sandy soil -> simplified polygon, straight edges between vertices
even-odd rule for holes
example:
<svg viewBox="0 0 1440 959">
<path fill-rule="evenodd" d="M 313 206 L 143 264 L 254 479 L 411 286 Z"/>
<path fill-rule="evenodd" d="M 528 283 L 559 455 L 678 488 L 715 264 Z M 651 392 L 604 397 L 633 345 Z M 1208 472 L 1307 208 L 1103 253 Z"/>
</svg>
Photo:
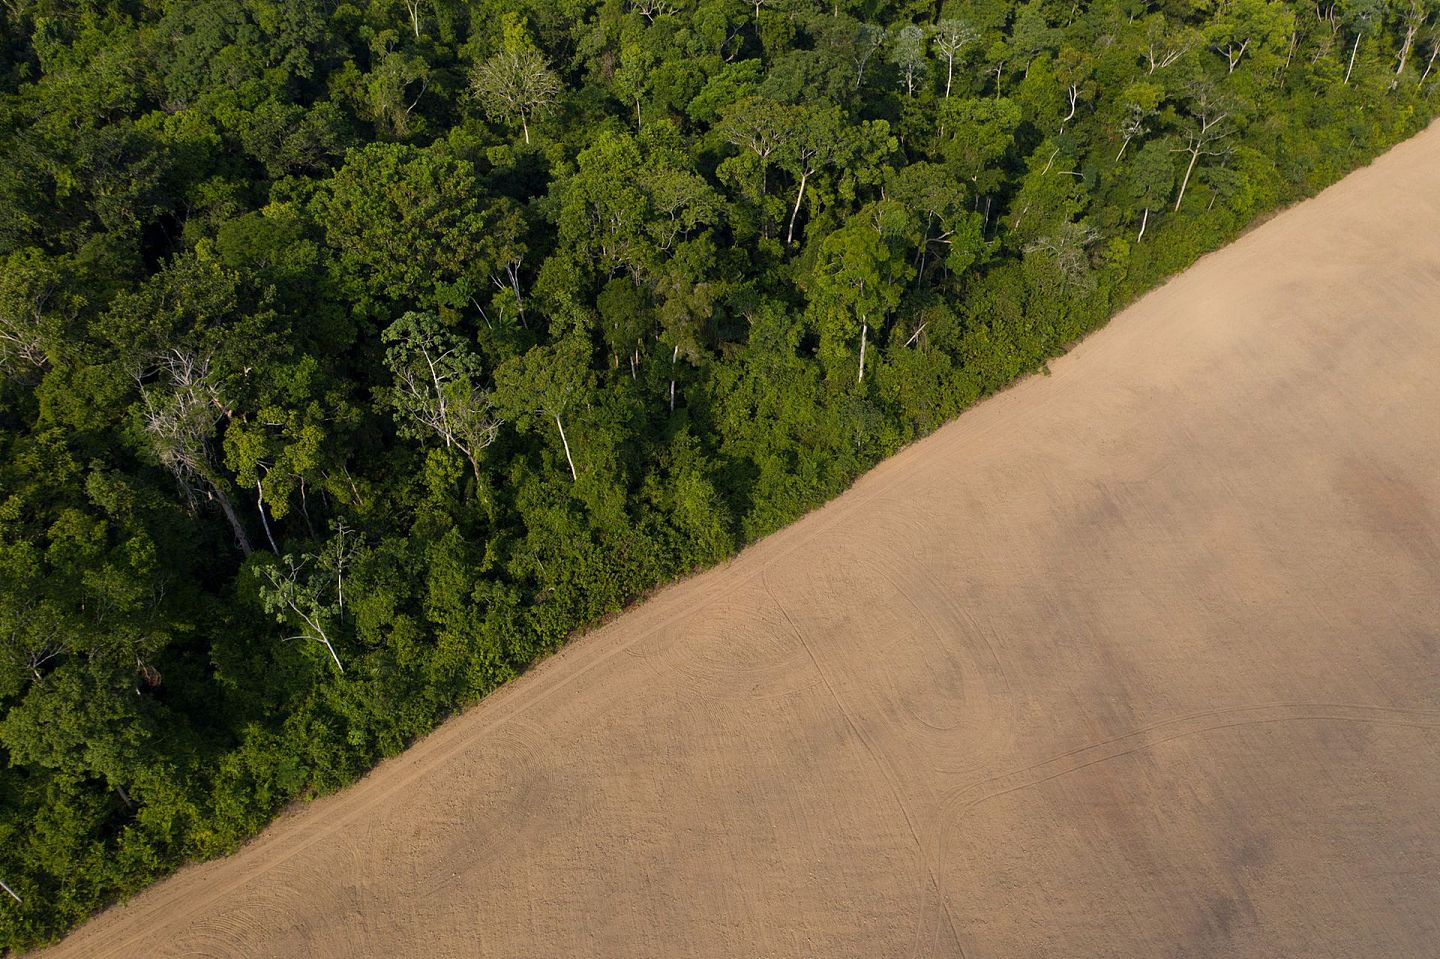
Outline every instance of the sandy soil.
<svg viewBox="0 0 1440 959">
<path fill-rule="evenodd" d="M 1151 295 L 1052 367 L 883 464 L 841 498 L 721 568 L 670 589 L 565 651 L 350 789 L 287 817 L 235 857 L 188 870 L 82 928 L 44 959 L 67 957 L 1124 957 L 1426 957 L 1440 950 L 1440 232 L 1440 126 L 1310 202 L 1285 213 Z"/>
</svg>

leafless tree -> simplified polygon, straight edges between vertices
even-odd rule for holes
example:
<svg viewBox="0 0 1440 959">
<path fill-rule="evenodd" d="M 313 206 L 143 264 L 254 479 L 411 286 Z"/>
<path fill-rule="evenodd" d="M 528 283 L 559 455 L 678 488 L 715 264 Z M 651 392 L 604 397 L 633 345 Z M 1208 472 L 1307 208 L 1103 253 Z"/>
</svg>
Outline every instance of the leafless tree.
<svg viewBox="0 0 1440 959">
<path fill-rule="evenodd" d="M 632 11 L 643 17 L 648 21 L 653 22 L 656 17 L 672 14 L 675 10 L 675 6 L 672 0 L 632 0 L 630 6 Z"/>
<path fill-rule="evenodd" d="M 858 26 L 851 58 L 856 74 L 854 88 L 858 90 L 862 86 L 864 73 L 869 61 L 885 42 L 886 32 L 883 27 L 873 24 L 863 23 Z"/>
<path fill-rule="evenodd" d="M 1065 222 L 1056 233 L 1041 237 L 1025 247 L 1025 252 L 1045 252 L 1053 257 L 1057 268 L 1067 282 L 1077 283 L 1085 278 L 1089 265 L 1088 249 L 1100 236 L 1098 231 L 1084 224 Z"/>
<path fill-rule="evenodd" d="M 1333 1 L 1328 3 L 1317 3 L 1315 7 L 1315 16 L 1322 29 L 1310 58 L 1312 65 L 1316 64 L 1330 56 L 1340 39 L 1343 26 L 1337 8 L 1337 4 Z"/>
<path fill-rule="evenodd" d="M 0 627 L 4 632 L 4 640 L 0 644 L 0 650 L 9 666 L 30 672 L 38 682 L 42 677 L 41 668 L 65 652 L 66 648 L 61 620 L 47 604 L 18 599 L 0 613 Z"/>
<path fill-rule="evenodd" d="M 1114 161 L 1117 163 L 1123 158 L 1129 143 L 1137 137 L 1143 136 L 1150 131 L 1146 123 L 1150 112 L 1143 104 L 1135 103 L 1129 103 L 1127 111 L 1120 124 L 1120 132 L 1122 136 L 1122 145 Z"/>
<path fill-rule="evenodd" d="M 1370 32 L 1378 17 L 1382 16 L 1386 5 L 1386 0 L 1378 0 L 1374 5 L 1368 4 L 1360 6 L 1358 10 L 1354 11 L 1354 27 L 1356 35 L 1342 85 L 1348 85 L 1351 78 L 1358 53 L 1358 47 L 1363 38 Z"/>
<path fill-rule="evenodd" d="M 489 392 L 480 386 L 481 371 L 478 357 L 469 351 L 460 338 L 443 329 L 430 314 L 408 313 L 384 332 L 383 340 L 391 345 L 385 359 L 395 379 L 390 398 L 404 432 L 417 438 L 433 435 L 442 439 L 447 447 L 459 450 L 470 462 L 477 484 L 481 484 L 480 455 L 497 438 L 502 421 L 494 410 Z"/>
<path fill-rule="evenodd" d="M 1431 51 L 1426 68 L 1421 77 L 1418 85 L 1422 87 L 1430 75 L 1434 67 L 1438 55 L 1440 55 L 1440 28 L 1436 28 L 1431 30 Z"/>
<path fill-rule="evenodd" d="M 1144 54 L 1148 69 L 1146 73 L 1151 74 L 1176 64 L 1194 45 L 1195 37 L 1191 32 L 1174 29 L 1164 20 L 1163 16 L 1158 15 L 1147 24 Z"/>
<path fill-rule="evenodd" d="M 244 555 L 249 556 L 253 548 L 237 513 L 215 461 L 213 438 L 216 426 L 227 413 L 208 357 L 178 348 L 171 348 L 137 370 L 135 376 L 141 392 L 143 426 L 161 463 L 169 469 L 189 497 L 200 496 L 217 503 L 231 525 L 237 544 Z"/>
<path fill-rule="evenodd" d="M 0 368 L 15 375 L 22 376 L 43 370 L 49 364 L 38 326 L 28 324 L 29 315 L 0 312 Z"/>
<path fill-rule="evenodd" d="M 1402 43 L 1396 71 L 1397 79 L 1403 71 L 1412 48 L 1418 35 L 1430 18 L 1430 11 L 1422 0 L 1410 0 L 1408 6 L 1401 15 Z"/>
<path fill-rule="evenodd" d="M 774 0 L 749 0 L 754 9 L 754 22 L 755 34 L 758 39 L 761 35 L 761 12 L 763 7 L 774 2 Z"/>
<path fill-rule="evenodd" d="M 417 40 L 421 34 L 421 26 L 420 11 L 423 0 L 404 0 L 404 4 L 410 20 L 413 33 Z"/>
<path fill-rule="evenodd" d="M 1062 120 L 1059 131 L 1059 135 L 1063 135 L 1065 128 L 1076 114 L 1080 90 L 1080 87 L 1078 83 L 1067 84 L 1066 93 L 1069 106 L 1069 110 L 1066 116 Z"/>
<path fill-rule="evenodd" d="M 472 77 L 470 88 L 492 118 L 500 120 L 519 118 L 526 144 L 530 142 L 528 123 L 552 109 L 562 90 L 562 83 L 539 52 L 528 49 L 502 51 L 478 66 Z"/>
<path fill-rule="evenodd" d="M 1252 38 L 1246 37 L 1241 41 L 1235 38 L 1222 45 L 1215 45 L 1213 49 L 1226 59 L 1228 67 L 1227 73 L 1233 73 L 1241 61 L 1250 43 Z"/>
<path fill-rule="evenodd" d="M 1230 149 L 1226 141 L 1232 132 L 1226 123 L 1230 116 L 1230 112 L 1221 99 L 1206 86 L 1196 86 L 1191 97 L 1190 114 L 1184 132 L 1185 143 L 1173 151 L 1188 154 L 1188 161 L 1174 208 L 1178 212 L 1195 167 L 1201 158 L 1228 155 Z"/>
<path fill-rule="evenodd" d="M 342 618 L 344 606 L 344 577 L 353 555 L 359 544 L 359 539 L 354 529 L 343 520 L 338 520 L 333 525 L 335 536 L 327 550 L 327 562 L 335 577 L 337 600 L 337 604 Z"/>
<path fill-rule="evenodd" d="M 57 309 L 61 308 L 57 294 L 58 283 L 54 275 L 48 271 L 6 269 L 0 272 L 0 371 L 18 378 L 27 379 L 43 371 L 49 364 L 49 357 L 45 347 L 45 329 L 47 322 L 55 322 Z M 72 305 L 64 304 L 68 314 L 59 319 L 73 319 L 75 311 Z"/>
</svg>

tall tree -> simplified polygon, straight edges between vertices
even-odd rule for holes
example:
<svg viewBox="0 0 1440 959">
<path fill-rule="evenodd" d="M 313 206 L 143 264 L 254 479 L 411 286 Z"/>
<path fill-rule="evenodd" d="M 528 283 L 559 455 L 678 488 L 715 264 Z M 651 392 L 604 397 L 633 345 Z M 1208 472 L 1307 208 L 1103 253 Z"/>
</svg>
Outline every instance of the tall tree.
<svg viewBox="0 0 1440 959">
<path fill-rule="evenodd" d="M 497 405 L 506 415 L 523 428 L 538 429 L 553 421 L 573 482 L 580 479 L 564 422 L 576 402 L 581 400 L 590 387 L 588 347 L 574 333 L 553 346 L 538 346 L 502 365 L 495 373 Z"/>
<path fill-rule="evenodd" d="M 1179 211 L 1192 176 L 1200 159 L 1223 156 L 1229 153 L 1229 140 L 1233 131 L 1231 125 L 1231 107 L 1211 86 L 1202 83 L 1192 88 L 1189 100 L 1186 119 L 1182 130 L 1183 144 L 1172 149 L 1186 155 L 1186 165 L 1174 206 L 1175 211 Z"/>
<path fill-rule="evenodd" d="M 1162 141 L 1153 141 L 1141 147 L 1133 162 L 1128 184 L 1130 197 L 1140 209 L 1140 224 L 1136 241 L 1143 241 L 1152 211 L 1166 204 L 1174 187 L 1174 163 L 1171 149 Z"/>
<path fill-rule="evenodd" d="M 395 383 L 386 393 L 404 435 L 419 438 L 438 437 L 447 447 L 459 450 L 469 462 L 479 491 L 484 489 L 479 457 L 496 440 L 501 424 L 488 391 L 481 386 L 482 372 L 480 360 L 459 337 L 443 328 L 434 314 L 410 312 L 383 331 L 381 339 L 388 345 L 385 360 Z"/>
<path fill-rule="evenodd" d="M 230 485 L 221 471 L 215 431 L 227 412 L 210 356 L 175 347 L 152 357 L 134 372 L 142 398 L 141 427 L 160 463 L 169 469 L 188 497 L 216 502 L 231 527 L 238 547 L 248 557 L 254 548 L 235 506 Z"/>
<path fill-rule="evenodd" d="M 1386 0 L 1340 0 L 1338 5 L 1342 22 L 1350 29 L 1354 36 L 1343 81 L 1345 85 L 1349 84 L 1362 40 L 1378 31 L 1382 25 L 1386 7 Z"/>
<path fill-rule="evenodd" d="M 890 60 L 896 67 L 908 97 L 913 97 L 917 84 L 923 80 L 928 67 L 926 55 L 927 38 L 925 30 L 916 24 L 906 24 L 898 29 L 890 39 Z"/>
<path fill-rule="evenodd" d="M 946 63 L 946 79 L 943 96 L 947 99 L 951 96 L 956 62 L 961 60 L 966 50 L 978 42 L 978 35 L 964 20 L 949 18 L 938 21 L 933 29 L 931 43 L 939 57 Z"/>
<path fill-rule="evenodd" d="M 859 212 L 842 227 L 825 238 L 807 292 L 820 329 L 823 352 L 836 361 L 848 352 L 846 342 L 854 343 L 856 332 L 856 382 L 864 382 L 871 327 L 880 325 L 898 305 L 911 270 L 897 242 L 907 220 L 897 206 L 881 202 Z"/>
<path fill-rule="evenodd" d="M 549 113 L 554 107 L 563 89 L 560 79 L 551 69 L 543 55 L 532 49 L 521 48 L 501 51 L 480 64 L 471 76 L 471 90 L 491 117 L 500 121 L 519 120 L 525 143 L 530 143 L 530 122 Z"/>
</svg>

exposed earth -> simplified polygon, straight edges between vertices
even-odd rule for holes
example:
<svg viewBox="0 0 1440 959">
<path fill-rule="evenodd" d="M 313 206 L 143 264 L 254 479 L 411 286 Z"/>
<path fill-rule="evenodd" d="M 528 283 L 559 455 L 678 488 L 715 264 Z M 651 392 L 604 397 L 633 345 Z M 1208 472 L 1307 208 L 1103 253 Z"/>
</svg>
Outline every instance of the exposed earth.
<svg viewBox="0 0 1440 959">
<path fill-rule="evenodd" d="M 1440 125 L 1179 275 L 1051 366 L 881 465 L 839 499 L 717 569 L 668 589 L 571 646 L 344 792 L 293 811 L 234 857 L 188 869 L 94 920 L 43 956 L 62 957 L 897 957 L 1432 957 L 1440 945 Z"/>
</svg>

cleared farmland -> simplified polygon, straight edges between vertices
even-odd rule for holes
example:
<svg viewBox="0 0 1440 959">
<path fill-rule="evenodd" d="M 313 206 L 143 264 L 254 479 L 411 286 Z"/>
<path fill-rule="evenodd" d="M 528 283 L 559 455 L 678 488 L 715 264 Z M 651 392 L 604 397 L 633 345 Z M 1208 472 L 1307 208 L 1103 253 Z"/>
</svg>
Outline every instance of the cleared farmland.
<svg viewBox="0 0 1440 959">
<path fill-rule="evenodd" d="M 720 568 L 669 589 L 570 647 L 348 790 L 290 814 L 235 857 L 190 869 L 98 918 L 45 957 L 902 956 L 1434 956 L 1440 930 L 1440 128 L 1433 128 L 1315 199 L 1285 213 L 1153 293 L 1051 367 L 883 464 L 841 498 Z"/>
</svg>

